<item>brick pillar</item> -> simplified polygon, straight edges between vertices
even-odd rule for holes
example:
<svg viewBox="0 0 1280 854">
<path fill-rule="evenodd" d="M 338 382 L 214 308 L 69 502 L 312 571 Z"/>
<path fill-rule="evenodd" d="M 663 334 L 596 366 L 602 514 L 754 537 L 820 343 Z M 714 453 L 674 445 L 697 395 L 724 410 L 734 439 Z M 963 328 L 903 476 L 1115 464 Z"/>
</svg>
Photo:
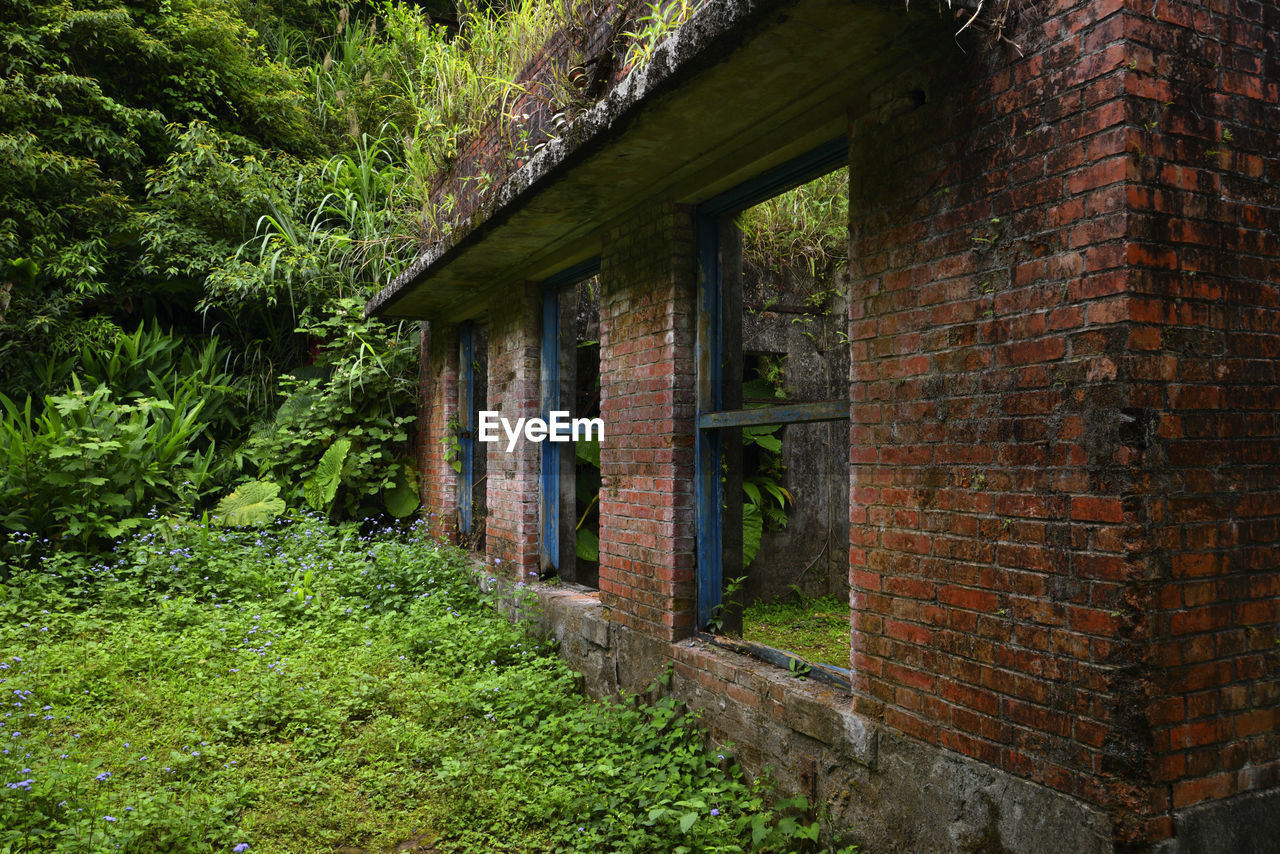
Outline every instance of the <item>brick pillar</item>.
<svg viewBox="0 0 1280 854">
<path fill-rule="evenodd" d="M 487 453 L 486 505 L 486 551 L 491 565 L 515 577 L 538 573 L 540 445 L 518 438 L 515 448 L 508 453 L 506 436 L 500 428 L 500 441 L 477 445 L 477 452 Z M 497 411 L 514 426 L 518 419 L 540 417 L 540 292 L 536 283 L 516 286 L 489 306 L 487 409 Z"/>
<path fill-rule="evenodd" d="M 693 632 L 696 611 L 694 499 L 694 379 L 695 291 L 692 219 L 687 211 L 671 205 L 648 210 L 607 235 L 601 263 L 601 411 L 606 430 L 601 452 L 602 486 L 600 505 L 600 590 L 615 619 L 651 637 L 671 641 Z"/>
<path fill-rule="evenodd" d="M 457 532 L 457 475 L 450 463 L 445 440 L 457 416 L 458 398 L 458 344 L 456 326 L 439 323 L 423 323 L 421 344 L 420 407 L 418 426 L 418 447 L 422 511 L 432 535 L 454 540 Z"/>
<path fill-rule="evenodd" d="M 1276 123 L 1279 13 L 1273 3 L 1158 3 L 1130 11 L 1122 0 L 1057 0 L 1025 34 L 1026 56 L 977 53 L 969 68 L 915 81 L 851 111 L 851 571 L 856 709 L 916 738 L 971 756 L 1108 809 L 1117 843 L 1141 847 L 1174 835 L 1182 807 L 1280 784 L 1280 648 L 1276 646 L 1280 576 L 1280 311 Z"/>
<path fill-rule="evenodd" d="M 1158 809 L 1178 811 L 1240 794 L 1280 786 L 1280 95 L 1280 7 L 1273 2 L 1160 3 L 1151 18 L 1135 15 L 1129 20 L 1130 151 L 1128 193 L 1128 360 L 1134 387 L 1123 429 L 1148 485 L 1138 509 L 1151 532 L 1151 548 L 1142 554 L 1147 576 L 1155 580 L 1145 621 L 1151 635 L 1149 703 L 1146 708 Z M 1238 835 L 1222 842 L 1223 850 L 1263 850 Z M 1280 796 L 1267 810 L 1280 815 Z M 1232 821 L 1239 831 L 1252 821 Z"/>
</svg>

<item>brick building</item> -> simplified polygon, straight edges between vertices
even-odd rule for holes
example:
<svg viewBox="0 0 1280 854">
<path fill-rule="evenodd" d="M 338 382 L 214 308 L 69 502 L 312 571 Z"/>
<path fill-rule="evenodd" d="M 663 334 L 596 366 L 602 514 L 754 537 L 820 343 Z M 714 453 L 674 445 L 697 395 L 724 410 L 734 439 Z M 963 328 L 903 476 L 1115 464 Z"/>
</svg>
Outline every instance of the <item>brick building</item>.
<svg viewBox="0 0 1280 854">
<path fill-rule="evenodd" d="M 544 590 L 549 622 L 594 692 L 643 686 L 657 668 L 674 661 L 673 691 L 702 712 L 713 739 L 736 741 L 741 760 L 828 804 L 834 820 L 875 851 L 1276 851 L 1280 832 L 1280 7 L 1260 0 L 1053 0 L 1029 5 L 1005 33 L 1019 45 L 955 37 L 956 19 L 888 0 L 712 0 L 639 70 L 621 63 L 608 8 L 549 43 L 528 78 L 550 80 L 572 55 L 594 75 L 579 102 L 527 101 L 527 141 L 547 144 L 527 155 L 498 124 L 474 140 L 440 190 L 458 199 L 457 226 L 369 305 L 374 314 L 424 319 L 421 429 L 424 503 L 437 531 L 473 541 L 504 572 L 573 577 L 573 454 L 549 443 L 474 443 L 474 411 L 490 408 L 513 420 L 573 404 L 572 284 L 598 275 L 600 458 L 598 591 L 570 584 Z M 847 422 L 851 657 L 844 678 L 805 680 L 717 643 L 705 633 L 741 546 L 732 530 L 733 430 L 769 422 Z M 849 170 L 848 398 L 745 411 L 735 386 L 735 212 L 834 167 Z M 567 109 L 571 121 L 552 138 L 551 112 Z"/>
</svg>

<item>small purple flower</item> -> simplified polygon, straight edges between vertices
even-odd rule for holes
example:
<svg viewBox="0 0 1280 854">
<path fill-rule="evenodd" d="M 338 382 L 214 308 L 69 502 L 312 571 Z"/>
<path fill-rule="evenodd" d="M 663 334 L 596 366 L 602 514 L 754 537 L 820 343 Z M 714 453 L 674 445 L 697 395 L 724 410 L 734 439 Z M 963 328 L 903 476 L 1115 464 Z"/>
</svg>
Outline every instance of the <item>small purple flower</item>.
<svg viewBox="0 0 1280 854">
<path fill-rule="evenodd" d="M 239 843 L 232 848 L 232 851 L 238 853 L 248 851 L 250 847 L 248 843 Z"/>
<path fill-rule="evenodd" d="M 104 820 L 108 822 L 115 822 L 118 820 L 114 817 L 109 815 L 104 815 Z"/>
<path fill-rule="evenodd" d="M 720 812 L 717 808 L 712 808 L 710 811 L 710 815 L 714 817 L 715 816 L 719 816 Z"/>
<path fill-rule="evenodd" d="M 98 775 L 94 778 L 98 782 L 104 782 L 112 776 L 110 772 L 103 772 Z"/>
</svg>

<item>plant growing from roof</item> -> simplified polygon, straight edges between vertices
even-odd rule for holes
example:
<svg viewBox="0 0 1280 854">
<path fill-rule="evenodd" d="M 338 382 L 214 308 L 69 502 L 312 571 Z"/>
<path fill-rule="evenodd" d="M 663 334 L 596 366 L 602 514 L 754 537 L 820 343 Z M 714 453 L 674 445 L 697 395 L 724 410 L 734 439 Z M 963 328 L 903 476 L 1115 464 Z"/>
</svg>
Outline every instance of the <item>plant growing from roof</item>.
<svg viewBox="0 0 1280 854">
<path fill-rule="evenodd" d="M 632 39 L 623 64 L 632 70 L 645 67 L 650 62 L 657 47 L 695 14 L 701 6 L 703 0 L 653 0 L 647 4 L 647 13 L 637 18 L 636 29 L 622 33 L 626 37 Z"/>
</svg>

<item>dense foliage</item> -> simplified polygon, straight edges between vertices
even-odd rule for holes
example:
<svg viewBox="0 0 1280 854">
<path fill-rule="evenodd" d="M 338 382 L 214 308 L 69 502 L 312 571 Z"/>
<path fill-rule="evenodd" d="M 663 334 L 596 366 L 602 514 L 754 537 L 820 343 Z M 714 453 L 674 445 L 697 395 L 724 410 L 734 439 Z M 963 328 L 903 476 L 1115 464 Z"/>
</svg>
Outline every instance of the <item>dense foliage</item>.
<svg viewBox="0 0 1280 854">
<path fill-rule="evenodd" d="M 319 142 L 308 116 L 300 75 L 263 55 L 256 34 L 230 4 L 216 0 L 176 0 L 164 3 L 68 3 L 55 0 L 4 0 L 5 43 L 0 62 L 0 257 L 7 265 L 8 306 L 3 318 L 3 359 L 12 378 L 14 361 L 23 350 L 62 355 L 77 352 L 84 343 L 110 346 L 119 316 L 156 316 L 172 321 L 198 298 L 204 270 L 234 252 L 275 188 L 288 185 L 297 171 L 296 156 L 319 153 Z M 203 146 L 236 163 L 243 175 L 210 175 Z M 174 175 L 177 161 L 187 161 L 186 175 Z"/>
<path fill-rule="evenodd" d="M 343 519 L 388 510 L 399 516 L 412 511 L 413 330 L 364 321 L 355 307 L 398 273 L 426 233 L 440 232 L 449 210 L 427 204 L 434 177 L 450 165 L 465 137 L 503 115 L 518 73 L 572 5 L 555 2 L 348 5 L 321 0 L 274 6 L 227 1 L 0 0 L 6 27 L 0 72 L 0 374 L 6 378 L 1 455 L 19 465 L 0 471 L 0 551 L 13 553 L 13 532 L 39 533 L 39 541 L 88 548 L 138 525 L 148 510 L 191 516 L 248 480 L 269 479 L 289 506 L 312 505 Z M 192 358 L 218 338 L 221 400 L 186 396 L 187 410 L 155 391 L 93 378 L 92 356 L 114 348 L 141 324 Z M 188 441 L 189 449 L 125 465 L 118 451 L 141 438 L 174 435 L 169 420 Z M 54 459 L 74 469 L 47 482 L 27 475 Z M 235 430 L 223 423 L 222 402 L 234 401 Z M 97 493 L 67 504 L 75 487 Z M 145 358 L 126 371 L 145 376 Z"/>
<path fill-rule="evenodd" d="M 412 390 L 402 381 L 413 339 L 401 330 L 363 321 L 349 305 L 389 278 L 412 245 L 413 217 L 399 190 L 409 185 L 401 144 L 350 133 L 347 118 L 383 127 L 388 116 L 406 114 L 405 98 L 387 100 L 369 80 L 351 81 L 326 58 L 340 41 L 352 67 L 358 54 L 377 57 L 389 68 L 402 56 L 374 23 L 361 24 L 349 9 L 304 2 L 282 14 L 225 0 L 70 4 L 56 0 L 4 0 L 5 48 L 0 57 L 0 372 L 5 379 L 0 428 L 0 551 L 15 554 L 13 532 L 38 533 L 37 543 L 92 548 L 140 524 L 148 512 L 192 514 L 247 477 L 279 477 L 285 494 L 296 497 L 335 435 L 371 433 L 352 457 L 339 514 L 370 510 L 383 483 L 407 483 L 400 460 L 411 459 L 405 426 L 413 414 Z M 295 440 L 283 455 L 271 444 L 297 420 L 299 389 L 332 404 L 309 418 L 308 447 Z M 406 30 L 434 32 L 419 11 L 390 8 Z M 326 423 L 341 395 L 357 414 Z M 379 465 L 356 476 L 357 466 L 375 460 Z"/>
<path fill-rule="evenodd" d="M 730 753 L 704 751 L 691 719 L 669 700 L 599 704 L 575 693 L 575 677 L 546 644 L 531 640 L 492 609 L 459 555 L 418 540 L 296 517 L 253 532 L 177 522 L 154 523 L 99 559 L 59 554 L 0 585 L 0 684 L 10 707 L 0 745 L 0 851 L 226 851 L 243 844 L 256 854 L 358 848 L 383 851 L 413 839 L 451 851 L 760 851 L 804 849 L 817 830 L 798 799 L 767 808 L 761 788 L 745 782 Z"/>
</svg>

